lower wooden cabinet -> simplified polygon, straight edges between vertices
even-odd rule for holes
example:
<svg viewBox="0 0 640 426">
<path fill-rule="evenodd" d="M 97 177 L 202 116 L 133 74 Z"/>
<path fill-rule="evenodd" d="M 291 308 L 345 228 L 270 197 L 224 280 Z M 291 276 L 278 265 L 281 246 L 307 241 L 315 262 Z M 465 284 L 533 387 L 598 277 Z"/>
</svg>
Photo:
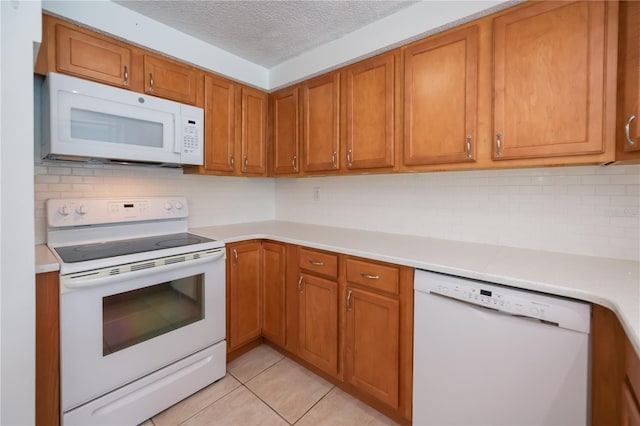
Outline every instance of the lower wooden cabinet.
<svg viewBox="0 0 640 426">
<path fill-rule="evenodd" d="M 56 426 L 60 424 L 61 407 L 60 402 L 60 365 L 59 300 L 60 296 L 59 285 L 59 276 L 58 271 L 36 274 L 36 337 L 35 346 L 36 350 L 35 359 L 36 363 L 35 370 L 35 387 L 36 391 L 35 400 L 35 426 Z"/>
<path fill-rule="evenodd" d="M 329 374 L 336 376 L 338 372 L 338 283 L 308 274 L 301 274 L 298 289 L 300 294 L 299 311 L 299 330 L 300 334 L 299 349 L 300 356 Z"/>
<path fill-rule="evenodd" d="M 260 337 L 262 332 L 261 316 L 262 302 L 260 295 L 262 278 L 261 245 L 259 241 L 232 244 L 227 246 L 227 348 L 228 352 L 238 348 Z"/>
<path fill-rule="evenodd" d="M 361 390 L 390 406 L 398 407 L 399 369 L 399 303 L 396 299 L 347 286 L 346 303 L 345 373 L 344 379 Z"/>
<path fill-rule="evenodd" d="M 640 426 L 640 358 L 632 346 L 623 328 L 613 312 L 598 305 L 593 305 L 592 311 L 591 384 L 591 425 L 611 425 Z"/>
<path fill-rule="evenodd" d="M 286 246 L 282 244 L 267 242 L 262 242 L 262 249 L 263 272 L 262 283 L 263 312 L 262 327 L 262 335 L 269 340 L 283 347 L 286 342 L 286 318 L 285 314 L 286 294 Z"/>
</svg>

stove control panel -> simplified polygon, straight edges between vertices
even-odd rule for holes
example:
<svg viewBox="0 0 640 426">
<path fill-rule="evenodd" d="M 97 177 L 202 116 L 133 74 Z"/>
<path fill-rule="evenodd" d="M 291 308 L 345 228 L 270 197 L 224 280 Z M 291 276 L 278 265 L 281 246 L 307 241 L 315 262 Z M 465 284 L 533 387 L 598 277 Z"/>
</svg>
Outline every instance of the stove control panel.
<svg viewBox="0 0 640 426">
<path fill-rule="evenodd" d="M 139 198 L 102 199 L 51 199 L 47 201 L 47 225 L 52 228 L 129 222 L 187 218 L 188 214 L 187 200 L 183 197 L 161 197 Z"/>
</svg>

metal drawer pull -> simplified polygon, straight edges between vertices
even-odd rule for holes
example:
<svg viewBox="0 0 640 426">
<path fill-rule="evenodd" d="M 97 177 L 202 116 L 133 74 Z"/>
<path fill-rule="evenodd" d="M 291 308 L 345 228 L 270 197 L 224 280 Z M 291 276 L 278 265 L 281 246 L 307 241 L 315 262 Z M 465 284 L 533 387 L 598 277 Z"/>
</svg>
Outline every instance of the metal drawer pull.
<svg viewBox="0 0 640 426">
<path fill-rule="evenodd" d="M 123 84 L 126 85 L 130 84 L 129 83 L 128 78 L 129 77 L 128 70 L 128 66 L 126 65 L 124 65 L 124 80 Z"/>
<path fill-rule="evenodd" d="M 298 156 L 294 155 L 292 161 L 292 165 L 294 172 L 297 172 L 298 170 L 297 161 L 297 157 Z"/>
<path fill-rule="evenodd" d="M 149 73 L 150 79 L 150 85 L 149 90 L 152 91 L 154 90 L 154 82 L 153 73 L 151 72 Z"/>
<path fill-rule="evenodd" d="M 234 168 L 235 160 L 233 156 L 230 156 L 230 169 L 233 169 Z"/>
<path fill-rule="evenodd" d="M 299 292 L 301 293 L 302 291 L 303 276 L 301 275 L 299 278 L 298 284 L 297 287 Z"/>
<path fill-rule="evenodd" d="M 471 159 L 472 158 L 471 149 L 471 144 L 472 136 L 467 134 L 465 147 L 466 151 L 466 155 L 467 159 Z"/>
<path fill-rule="evenodd" d="M 246 157 L 244 157 L 243 170 L 247 170 L 248 166 L 248 157 L 244 156 Z"/>
<path fill-rule="evenodd" d="M 320 261 L 310 260 L 312 259 L 308 260 L 309 263 L 315 266 L 324 266 L 324 262 Z"/>
<path fill-rule="evenodd" d="M 630 136 L 630 126 L 632 121 L 636 118 L 635 115 L 631 114 L 628 118 L 626 125 L 625 123 L 624 131 L 628 147 L 629 146 L 635 146 L 635 142 Z"/>
<path fill-rule="evenodd" d="M 347 312 L 351 312 L 352 308 L 351 306 L 351 302 L 352 290 L 349 290 L 347 295 L 346 304 L 346 308 Z"/>
<path fill-rule="evenodd" d="M 502 155 L 501 148 L 501 141 L 502 133 L 500 132 L 499 131 L 496 135 L 496 148 L 497 148 L 496 152 L 496 156 L 499 157 Z"/>
<path fill-rule="evenodd" d="M 333 168 L 337 168 L 337 153 L 334 151 L 332 154 L 332 164 Z"/>
<path fill-rule="evenodd" d="M 236 249 L 233 249 L 234 261 L 234 265 L 238 266 L 238 254 Z"/>
<path fill-rule="evenodd" d="M 347 154 L 347 163 L 348 167 L 352 167 L 352 150 L 350 149 L 348 149 Z"/>
<path fill-rule="evenodd" d="M 372 275 L 362 272 L 361 271 L 360 275 L 362 278 L 375 280 L 379 280 L 380 278 L 380 276 L 378 275 Z"/>
</svg>

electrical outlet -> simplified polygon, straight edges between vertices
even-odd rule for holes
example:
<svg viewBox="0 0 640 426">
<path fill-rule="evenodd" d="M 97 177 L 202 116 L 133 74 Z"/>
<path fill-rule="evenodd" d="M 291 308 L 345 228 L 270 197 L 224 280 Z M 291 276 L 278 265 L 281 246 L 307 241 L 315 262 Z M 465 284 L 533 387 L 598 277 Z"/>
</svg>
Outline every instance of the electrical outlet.
<svg viewBox="0 0 640 426">
<path fill-rule="evenodd" d="M 313 193 L 312 191 L 313 196 L 313 200 L 315 201 L 319 201 L 320 197 L 320 187 L 313 187 Z"/>
</svg>

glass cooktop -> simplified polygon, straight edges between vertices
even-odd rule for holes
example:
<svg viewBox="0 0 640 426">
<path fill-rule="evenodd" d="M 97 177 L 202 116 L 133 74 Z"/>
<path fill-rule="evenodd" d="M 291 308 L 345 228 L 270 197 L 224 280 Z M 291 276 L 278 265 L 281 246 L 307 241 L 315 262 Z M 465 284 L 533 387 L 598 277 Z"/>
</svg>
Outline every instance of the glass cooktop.
<svg viewBox="0 0 640 426">
<path fill-rule="evenodd" d="M 54 249 L 65 263 L 72 263 L 102 259 L 118 256 L 147 252 L 215 241 L 211 239 L 187 233 L 171 234 L 140 238 L 72 246 L 64 247 L 59 247 Z"/>
</svg>

